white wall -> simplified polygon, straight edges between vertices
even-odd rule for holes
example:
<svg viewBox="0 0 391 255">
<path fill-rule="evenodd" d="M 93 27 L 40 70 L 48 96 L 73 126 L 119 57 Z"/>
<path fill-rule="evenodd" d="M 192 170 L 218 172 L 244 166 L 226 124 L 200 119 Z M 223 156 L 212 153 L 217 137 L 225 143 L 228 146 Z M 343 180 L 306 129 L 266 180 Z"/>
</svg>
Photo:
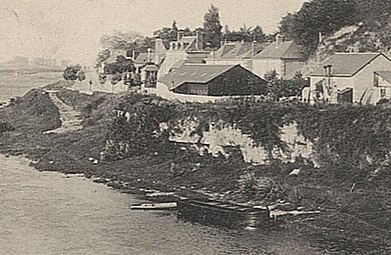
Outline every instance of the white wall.
<svg viewBox="0 0 391 255">
<path fill-rule="evenodd" d="M 158 78 L 162 77 L 166 74 L 168 73 L 175 63 L 179 62 L 177 61 L 185 60 L 187 56 L 187 53 L 184 51 L 167 51 L 166 54 L 166 56 L 160 68 L 159 67 Z"/>
<path fill-rule="evenodd" d="M 379 93 L 378 89 L 374 87 L 374 72 L 379 71 L 386 71 L 391 70 L 391 62 L 385 57 L 381 55 L 374 60 L 356 75 L 355 75 L 354 79 L 353 100 L 358 102 L 364 93 L 368 88 L 372 96 L 368 98 L 368 103 L 375 104 L 379 99 Z"/>
<path fill-rule="evenodd" d="M 156 91 L 156 95 L 168 100 L 176 100 L 182 102 L 206 103 L 210 102 L 214 102 L 228 98 L 228 97 L 205 96 L 193 95 L 182 94 L 171 92 L 173 91 L 168 90 L 167 86 L 160 82 L 157 83 Z"/>
<path fill-rule="evenodd" d="M 281 67 L 283 62 L 279 59 L 273 58 L 264 58 L 262 59 L 253 59 L 253 63 L 252 71 L 259 76 L 262 77 L 268 72 L 273 71 L 271 70 L 276 70 L 276 71 L 280 76 L 281 74 Z"/>
</svg>

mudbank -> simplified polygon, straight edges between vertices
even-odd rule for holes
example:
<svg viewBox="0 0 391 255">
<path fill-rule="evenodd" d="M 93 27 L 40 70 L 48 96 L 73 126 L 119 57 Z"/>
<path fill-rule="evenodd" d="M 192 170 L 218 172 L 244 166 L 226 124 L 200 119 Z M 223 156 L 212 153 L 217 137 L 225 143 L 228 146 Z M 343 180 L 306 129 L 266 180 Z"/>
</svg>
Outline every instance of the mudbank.
<svg viewBox="0 0 391 255">
<path fill-rule="evenodd" d="M 291 104 L 262 103 L 250 104 L 182 104 L 163 100 L 157 97 L 132 94 L 112 95 L 101 93 L 87 95 L 65 89 L 59 89 L 54 103 L 49 94 L 42 90 L 33 90 L 11 105 L 0 110 L 0 122 L 7 123 L 14 128 L 2 133 L 0 148 L 2 153 L 26 155 L 37 169 L 70 173 L 81 173 L 128 192 L 150 189 L 172 192 L 184 196 L 212 196 L 219 199 L 254 205 L 270 205 L 279 212 L 293 209 L 319 211 L 319 214 L 302 214 L 285 219 L 284 227 L 295 231 L 328 250 L 337 251 L 342 254 L 374 252 L 378 254 L 391 250 L 390 236 L 391 222 L 387 217 L 391 207 L 391 201 L 387 192 L 390 188 L 391 110 L 377 107 L 330 106 L 326 107 Z M 61 122 L 62 111 L 55 103 L 75 109 L 83 127 L 65 130 Z M 61 132 L 47 132 L 62 127 Z"/>
</svg>

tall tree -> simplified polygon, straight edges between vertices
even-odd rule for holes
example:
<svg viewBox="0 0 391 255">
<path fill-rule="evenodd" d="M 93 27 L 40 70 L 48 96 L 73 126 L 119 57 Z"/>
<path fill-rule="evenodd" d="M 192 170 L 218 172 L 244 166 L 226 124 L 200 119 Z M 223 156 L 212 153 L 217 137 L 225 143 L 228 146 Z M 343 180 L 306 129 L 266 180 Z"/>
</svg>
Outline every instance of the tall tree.
<svg viewBox="0 0 391 255">
<path fill-rule="evenodd" d="M 280 29 L 284 35 L 293 39 L 298 43 L 306 46 L 310 53 L 314 52 L 318 44 L 318 34 L 321 33 L 327 35 L 329 35 L 337 31 L 343 27 L 351 25 L 357 20 L 357 7 L 356 0 L 312 0 L 312 1 L 304 3 L 301 9 L 297 13 L 289 14 L 281 20 Z"/>
<path fill-rule="evenodd" d="M 257 25 L 256 27 L 252 29 L 250 35 L 251 35 L 251 39 L 256 41 L 258 42 L 262 42 L 266 40 L 266 35 L 265 35 L 261 26 Z"/>
<path fill-rule="evenodd" d="M 205 13 L 203 26 L 204 30 L 204 39 L 205 45 L 206 47 L 215 48 L 219 48 L 221 43 L 222 35 L 222 27 L 220 23 L 219 10 L 218 8 L 213 5 L 211 5 L 207 13 L 206 14 Z"/>
</svg>

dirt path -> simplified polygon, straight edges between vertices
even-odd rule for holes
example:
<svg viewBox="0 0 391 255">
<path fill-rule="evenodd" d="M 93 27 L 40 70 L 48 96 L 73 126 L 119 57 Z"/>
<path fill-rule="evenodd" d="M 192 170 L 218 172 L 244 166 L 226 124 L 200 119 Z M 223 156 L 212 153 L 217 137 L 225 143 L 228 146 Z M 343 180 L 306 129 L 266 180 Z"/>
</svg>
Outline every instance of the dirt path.
<svg viewBox="0 0 391 255">
<path fill-rule="evenodd" d="M 80 116 L 80 112 L 79 112 L 75 110 L 70 106 L 66 104 L 59 98 L 58 99 L 57 92 L 55 91 L 47 91 L 49 94 L 49 96 L 52 101 L 57 107 L 59 111 L 61 123 L 62 123 L 60 127 L 56 129 L 47 131 L 44 133 L 62 133 L 74 131 L 82 129 L 82 119 Z"/>
</svg>

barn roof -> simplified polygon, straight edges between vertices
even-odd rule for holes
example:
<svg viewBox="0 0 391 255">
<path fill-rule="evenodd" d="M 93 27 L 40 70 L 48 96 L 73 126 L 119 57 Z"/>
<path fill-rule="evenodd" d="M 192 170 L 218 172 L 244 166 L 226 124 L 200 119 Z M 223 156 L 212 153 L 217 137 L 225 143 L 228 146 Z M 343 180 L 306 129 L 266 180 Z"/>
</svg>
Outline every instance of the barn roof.
<svg viewBox="0 0 391 255">
<path fill-rule="evenodd" d="M 378 53 L 336 53 L 329 58 L 318 68 L 309 75 L 314 76 L 324 76 L 324 70 L 323 66 L 327 65 L 331 65 L 332 75 L 333 76 L 349 77 L 353 76 L 376 58 L 384 54 Z"/>
<path fill-rule="evenodd" d="M 212 80 L 220 75 L 239 65 L 210 65 L 202 64 L 196 65 L 189 64 L 181 66 L 177 69 L 170 72 L 158 80 L 163 83 L 171 90 L 183 84 L 188 82 L 195 83 L 206 83 Z"/>
</svg>

